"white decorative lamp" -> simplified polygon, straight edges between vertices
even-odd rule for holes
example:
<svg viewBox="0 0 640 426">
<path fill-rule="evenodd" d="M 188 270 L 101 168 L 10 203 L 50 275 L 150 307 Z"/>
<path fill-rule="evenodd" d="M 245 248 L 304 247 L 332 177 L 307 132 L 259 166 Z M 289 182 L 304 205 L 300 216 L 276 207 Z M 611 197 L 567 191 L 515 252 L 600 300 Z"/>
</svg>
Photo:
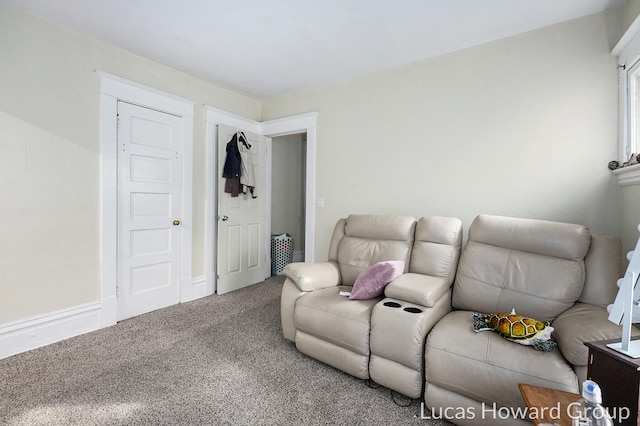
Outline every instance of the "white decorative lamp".
<svg viewBox="0 0 640 426">
<path fill-rule="evenodd" d="M 625 274 L 618 282 L 619 291 L 613 304 L 609 305 L 607 309 L 609 313 L 608 320 L 614 323 L 623 326 L 621 342 L 608 344 L 607 346 L 632 358 L 640 358 L 640 340 L 631 341 L 631 331 L 632 323 L 640 323 L 640 287 L 637 283 L 640 276 L 640 238 L 636 245 L 635 250 L 628 253 L 627 258 L 630 261 Z"/>
</svg>

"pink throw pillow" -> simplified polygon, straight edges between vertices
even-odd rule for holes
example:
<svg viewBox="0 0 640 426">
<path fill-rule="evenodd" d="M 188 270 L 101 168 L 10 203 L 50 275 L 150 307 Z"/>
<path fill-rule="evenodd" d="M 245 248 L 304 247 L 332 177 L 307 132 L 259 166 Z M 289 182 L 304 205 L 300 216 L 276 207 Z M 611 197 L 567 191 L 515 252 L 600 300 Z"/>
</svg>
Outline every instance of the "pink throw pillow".
<svg viewBox="0 0 640 426">
<path fill-rule="evenodd" d="M 383 261 L 370 266 L 359 274 L 352 288 L 350 299 L 370 299 L 382 295 L 384 291 L 384 287 L 392 280 L 403 274 L 404 268 L 404 261 Z"/>
</svg>

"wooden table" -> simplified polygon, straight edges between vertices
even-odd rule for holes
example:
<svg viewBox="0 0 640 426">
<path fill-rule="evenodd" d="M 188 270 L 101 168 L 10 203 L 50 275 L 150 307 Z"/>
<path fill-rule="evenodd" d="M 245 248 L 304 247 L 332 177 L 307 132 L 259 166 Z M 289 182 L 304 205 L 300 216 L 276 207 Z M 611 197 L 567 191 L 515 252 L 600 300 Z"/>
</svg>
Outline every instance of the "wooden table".
<svg viewBox="0 0 640 426">
<path fill-rule="evenodd" d="M 572 426 L 572 421 L 568 414 L 568 405 L 580 399 L 582 395 L 563 391 L 526 384 L 518 384 L 520 391 L 532 417 L 531 420 L 537 425 L 544 423 L 557 424 L 561 426 Z"/>
</svg>

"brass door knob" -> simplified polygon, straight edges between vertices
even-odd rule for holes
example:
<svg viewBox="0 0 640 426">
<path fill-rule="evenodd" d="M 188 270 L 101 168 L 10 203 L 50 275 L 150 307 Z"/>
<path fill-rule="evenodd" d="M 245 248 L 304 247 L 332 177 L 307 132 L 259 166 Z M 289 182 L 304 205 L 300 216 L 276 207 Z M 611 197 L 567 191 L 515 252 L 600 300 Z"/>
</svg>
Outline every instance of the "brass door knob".
<svg viewBox="0 0 640 426">
<path fill-rule="evenodd" d="M 179 220 L 174 220 L 173 223 L 174 226 L 179 226 L 181 223 L 181 221 Z"/>
</svg>

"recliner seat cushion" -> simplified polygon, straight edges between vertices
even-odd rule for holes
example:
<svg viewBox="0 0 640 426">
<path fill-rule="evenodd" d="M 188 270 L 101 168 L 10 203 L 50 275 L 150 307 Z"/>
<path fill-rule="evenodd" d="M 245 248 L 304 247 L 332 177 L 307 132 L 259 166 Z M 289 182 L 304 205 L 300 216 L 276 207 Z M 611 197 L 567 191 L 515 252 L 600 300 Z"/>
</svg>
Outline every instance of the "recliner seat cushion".
<svg viewBox="0 0 640 426">
<path fill-rule="evenodd" d="M 297 299 L 294 315 L 294 326 L 299 331 L 311 335 L 362 355 L 369 355 L 369 326 L 371 314 L 373 307 L 381 298 L 377 298 L 365 300 L 351 300 L 347 297 L 338 295 L 340 291 L 351 291 L 351 286 L 337 286 L 311 292 Z"/>
<path fill-rule="evenodd" d="M 473 311 L 455 311 L 448 314 L 437 323 L 428 336 L 426 345 L 425 368 L 426 381 L 430 383 L 478 401 L 490 404 L 496 403 L 500 406 L 524 406 L 517 384 L 526 383 L 578 393 L 578 385 L 576 376 L 557 348 L 551 352 L 543 352 L 505 339 L 498 334 L 490 331 L 477 332 L 473 331 Z"/>
</svg>

